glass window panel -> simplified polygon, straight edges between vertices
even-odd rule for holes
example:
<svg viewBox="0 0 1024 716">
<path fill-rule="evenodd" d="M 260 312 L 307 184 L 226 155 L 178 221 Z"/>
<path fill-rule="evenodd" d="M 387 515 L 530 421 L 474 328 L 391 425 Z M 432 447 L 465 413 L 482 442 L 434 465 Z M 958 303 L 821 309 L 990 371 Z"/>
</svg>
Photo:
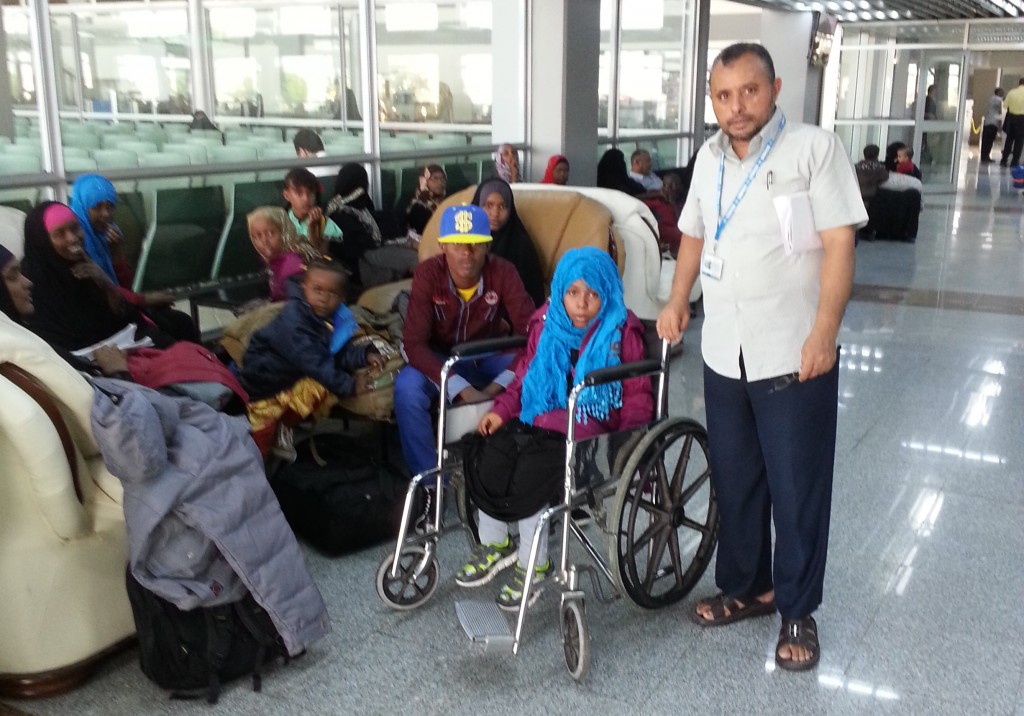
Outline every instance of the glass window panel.
<svg viewBox="0 0 1024 716">
<path fill-rule="evenodd" d="M 312 6 L 272 8 L 268 7 L 253 8 L 233 3 L 208 6 L 213 62 L 213 80 L 217 116 L 221 119 L 245 117 L 268 118 L 321 118 L 327 120 L 350 120 L 361 124 L 360 94 L 353 90 L 351 77 L 358 76 L 358 68 L 348 68 L 348 59 L 360 56 L 357 48 L 348 47 L 348 43 L 358 37 L 354 7 Z"/>
<path fill-rule="evenodd" d="M 159 9 L 129 8 L 115 12 L 107 7 L 104 12 L 87 8 L 75 9 L 74 16 L 62 14 L 53 16 L 55 60 L 60 78 L 57 85 L 62 108 L 74 108 L 78 98 L 72 87 L 77 83 L 84 112 L 131 114 L 187 114 L 191 112 L 191 69 L 188 46 L 188 24 L 186 8 Z M 78 37 L 79 59 L 74 63 L 74 36 Z"/>
<path fill-rule="evenodd" d="M 519 83 L 513 79 L 525 71 L 520 60 L 522 33 L 513 28 L 504 33 L 493 33 L 496 17 L 508 18 L 519 10 L 511 4 L 477 0 L 447 0 L 439 2 L 377 0 L 377 77 L 383 153 L 418 150 L 431 145 L 425 140 L 434 140 L 435 145 L 459 141 L 464 146 L 467 131 L 478 143 L 490 143 L 489 129 L 495 112 L 522 114 L 525 102 Z M 501 114 L 502 141 L 522 141 L 521 131 L 507 127 L 517 127 L 523 123 Z M 416 129 L 409 124 L 467 125 L 468 131 Z"/>
<path fill-rule="evenodd" d="M 892 119 L 913 119 L 918 76 L 922 58 L 922 50 L 903 49 L 849 50 L 844 47 L 840 59 L 839 95 L 837 106 L 837 119 L 887 118 Z"/>
<path fill-rule="evenodd" d="M 6 73 L 0 76 L 6 82 L 0 83 L 0 178 L 27 174 L 38 174 L 42 167 L 42 146 L 35 78 L 35 65 L 29 39 L 29 21 L 26 9 L 19 7 L 3 7 L 3 34 L 0 38 L 0 48 L 4 49 L 3 57 Z M 39 187 L 0 189 L 0 203 L 27 210 L 40 198 Z"/>
<path fill-rule="evenodd" d="M 684 21 L 690 3 L 686 0 L 632 0 L 622 3 L 621 12 L 622 31 L 619 64 L 619 128 L 679 129 L 681 107 L 680 98 L 684 70 L 692 61 L 689 57 L 684 61 L 681 51 Z"/>
</svg>

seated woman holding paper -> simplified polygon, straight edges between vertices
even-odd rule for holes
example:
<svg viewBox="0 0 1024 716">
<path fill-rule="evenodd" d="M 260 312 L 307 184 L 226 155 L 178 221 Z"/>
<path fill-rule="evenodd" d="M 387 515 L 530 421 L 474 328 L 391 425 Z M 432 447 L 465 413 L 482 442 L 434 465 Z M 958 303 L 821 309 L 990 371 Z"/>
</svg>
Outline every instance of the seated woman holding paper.
<svg viewBox="0 0 1024 716">
<path fill-rule="evenodd" d="M 27 327 L 59 351 L 93 361 L 97 345 L 112 345 L 129 352 L 125 360 L 133 380 L 148 387 L 184 393 L 220 408 L 227 407 L 233 395 L 247 403 L 247 396 L 232 374 L 208 351 L 198 344 L 173 340 L 124 299 L 118 288 L 101 268 L 87 256 L 83 246 L 83 232 L 78 219 L 68 206 L 58 202 L 42 202 L 29 213 L 25 222 L 25 254 L 22 270 L 32 284 L 33 313 L 22 319 Z"/>
<path fill-rule="evenodd" d="M 34 312 L 32 293 L 33 284 L 22 273 L 20 260 L 5 246 L 0 243 L 0 304 L 0 312 L 15 322 L 24 326 Z M 102 375 L 130 380 L 125 352 L 113 347 L 102 347 L 95 350 L 91 361 L 79 358 L 66 351 L 57 348 L 56 352 L 78 370 L 94 375 Z"/>
</svg>

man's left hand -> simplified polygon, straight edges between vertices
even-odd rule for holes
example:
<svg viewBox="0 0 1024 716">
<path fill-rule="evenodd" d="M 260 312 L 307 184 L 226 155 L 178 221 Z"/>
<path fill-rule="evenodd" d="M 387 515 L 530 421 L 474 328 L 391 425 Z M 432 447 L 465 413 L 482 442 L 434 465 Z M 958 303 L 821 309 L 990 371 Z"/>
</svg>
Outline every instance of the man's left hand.
<svg viewBox="0 0 1024 716">
<path fill-rule="evenodd" d="M 817 377 L 826 373 L 831 370 L 836 360 L 836 350 L 835 341 L 833 337 L 823 335 L 819 332 L 813 331 L 802 346 L 801 355 L 801 365 L 798 379 L 803 382 Z"/>
</svg>

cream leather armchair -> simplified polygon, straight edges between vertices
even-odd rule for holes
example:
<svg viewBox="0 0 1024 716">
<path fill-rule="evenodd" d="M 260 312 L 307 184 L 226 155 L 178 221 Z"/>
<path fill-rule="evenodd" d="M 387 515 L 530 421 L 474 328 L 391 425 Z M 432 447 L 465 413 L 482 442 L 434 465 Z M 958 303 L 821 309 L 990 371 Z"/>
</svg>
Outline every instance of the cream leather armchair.
<svg viewBox="0 0 1024 716">
<path fill-rule="evenodd" d="M 86 678 L 98 659 L 130 641 L 135 629 L 125 589 L 127 553 L 121 484 L 106 469 L 92 437 L 89 420 L 93 391 L 89 383 L 39 338 L 0 313 L 0 477 L 0 665 L 0 696 L 43 696 L 70 688 Z"/>
</svg>

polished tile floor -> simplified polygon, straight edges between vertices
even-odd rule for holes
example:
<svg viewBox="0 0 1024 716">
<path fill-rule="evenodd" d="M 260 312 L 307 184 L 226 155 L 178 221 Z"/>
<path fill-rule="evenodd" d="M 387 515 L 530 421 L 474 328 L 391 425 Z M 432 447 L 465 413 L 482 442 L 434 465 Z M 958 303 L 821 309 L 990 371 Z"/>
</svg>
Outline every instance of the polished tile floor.
<svg viewBox="0 0 1024 716">
<path fill-rule="evenodd" d="M 447 578 L 425 608 L 400 614 L 383 606 L 374 592 L 373 574 L 384 547 L 334 561 L 308 551 L 308 564 L 321 586 L 334 621 L 334 633 L 297 662 L 266 677 L 262 694 L 252 694 L 244 684 L 230 688 L 217 707 L 169 701 L 143 678 L 130 651 L 102 669 L 93 681 L 70 696 L 14 705 L 32 714 L 228 713 L 233 714 L 465 714 L 506 713 L 597 714 L 756 713 L 777 714 L 1024 714 L 1024 314 L 1024 198 L 1010 188 L 1008 171 L 967 163 L 957 195 L 927 196 L 917 243 L 863 242 L 858 249 L 857 292 L 844 321 L 838 451 L 825 602 L 817 614 L 823 646 L 822 664 L 811 673 L 793 674 L 775 670 L 772 658 L 778 618 L 744 622 L 721 630 L 699 630 L 685 616 L 694 599 L 713 590 L 712 569 L 684 603 L 660 612 L 639 612 L 625 604 L 588 601 L 594 663 L 586 682 L 576 685 L 565 673 L 556 621 L 556 590 L 548 589 L 532 610 L 518 658 L 476 657 L 458 623 L 452 606 L 458 590 Z M 673 413 L 702 416 L 698 324 L 687 334 L 688 350 L 678 361 L 671 390 Z M 454 535 L 441 544 L 442 570 L 450 578 L 463 557 L 466 541 Z"/>
</svg>

